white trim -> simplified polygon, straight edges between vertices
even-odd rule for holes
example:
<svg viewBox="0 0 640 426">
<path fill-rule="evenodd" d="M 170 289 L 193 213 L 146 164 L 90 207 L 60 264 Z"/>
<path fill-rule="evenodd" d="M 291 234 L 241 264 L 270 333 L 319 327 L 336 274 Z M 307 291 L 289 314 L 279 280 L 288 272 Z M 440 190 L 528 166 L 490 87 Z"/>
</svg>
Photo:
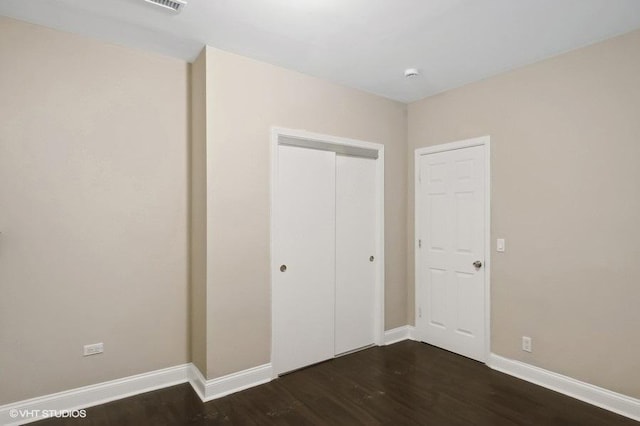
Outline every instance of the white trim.
<svg viewBox="0 0 640 426">
<path fill-rule="evenodd" d="M 273 126 L 272 129 L 272 143 L 274 140 L 275 136 L 281 136 L 311 141 L 322 142 L 334 145 L 342 146 L 355 147 L 371 150 L 375 150 L 379 151 L 384 149 L 384 145 L 382 144 L 347 138 L 322 134 L 301 130 L 291 129 Z"/>
<path fill-rule="evenodd" d="M 468 148 L 478 146 L 489 145 L 490 139 L 490 135 L 453 142 L 425 147 L 416 149 L 416 156 L 424 155 L 455 150 L 460 149 Z"/>
<path fill-rule="evenodd" d="M 408 340 L 414 340 L 413 334 L 414 332 L 414 327 L 410 325 L 406 325 L 385 331 L 384 336 L 384 345 L 390 345 L 401 341 Z"/>
<path fill-rule="evenodd" d="M 271 381 L 273 376 L 271 364 L 266 364 L 241 371 L 210 380 L 206 380 L 196 366 L 190 363 L 87 386 L 47 395 L 0 406 L 0 424 L 9 426 L 29 423 L 43 419 L 43 410 L 78 410 L 141 394 L 147 392 L 189 382 L 202 401 L 206 402 Z M 10 415 L 12 410 L 16 410 L 29 413 L 28 417 L 15 418 Z"/>
<path fill-rule="evenodd" d="M 273 374 L 271 364 L 266 364 L 206 381 L 198 369 L 192 363 L 177 366 L 96 384 L 0 406 L 0 424 L 11 426 L 29 423 L 43 419 L 42 415 L 17 419 L 10 416 L 10 410 L 26 410 L 32 412 L 46 410 L 78 410 L 151 391 L 183 383 L 189 382 L 203 402 L 218 398 L 271 381 Z M 534 366 L 490 353 L 487 364 L 490 368 L 566 395 L 635 420 L 640 422 L 640 400 Z M 413 340 L 414 326 L 406 325 L 384 332 L 384 343 L 388 345 L 405 340 Z"/>
<path fill-rule="evenodd" d="M 96 384 L 34 398 L 0 406 L 0 424 L 7 425 L 14 425 L 30 423 L 42 419 L 42 414 L 35 415 L 37 409 L 41 414 L 43 410 L 78 410 L 147 392 L 187 382 L 191 363 L 154 371 Z M 26 410 L 33 414 L 25 418 L 15 418 L 10 415 L 11 410 Z"/>
<path fill-rule="evenodd" d="M 492 250 L 491 223 L 491 149 L 490 136 L 488 135 L 481 138 L 484 142 L 485 146 L 485 222 L 485 251 L 484 262 L 485 284 L 485 362 L 487 362 L 491 354 L 491 270 L 492 266 L 491 257 Z"/>
<path fill-rule="evenodd" d="M 382 346 L 385 336 L 384 322 L 385 324 L 385 265 L 386 261 L 385 252 L 385 195 L 384 191 L 385 185 L 385 154 L 384 145 L 380 144 L 369 144 L 378 148 L 378 159 L 376 160 L 377 184 L 377 206 L 378 210 L 377 215 L 377 233 L 376 237 L 377 251 L 380 261 L 376 263 L 378 268 L 377 273 L 376 282 L 375 303 L 377 307 L 377 314 L 374 319 L 374 329 L 379 331 L 376 334 L 374 343 Z"/>
<path fill-rule="evenodd" d="M 384 144 L 369 142 L 346 138 L 315 133 L 302 130 L 289 129 L 278 127 L 271 127 L 271 166 L 270 189 L 270 240 L 271 272 L 271 286 L 275 282 L 278 266 L 273 258 L 275 221 L 274 209 L 276 197 L 276 185 L 278 173 L 278 147 L 280 143 L 280 138 L 294 138 L 302 140 L 297 146 L 304 146 L 304 140 L 309 141 L 309 147 L 314 147 L 313 142 L 319 142 L 336 146 L 337 151 L 339 147 L 352 147 L 377 151 L 379 156 L 376 160 L 377 180 L 376 190 L 377 194 L 377 220 L 376 227 L 378 231 L 376 236 L 377 250 L 377 257 L 381 260 L 377 264 L 375 303 L 377 307 L 374 322 L 374 327 L 377 331 L 374 343 L 378 345 L 383 345 L 385 341 L 384 320 L 385 258 L 384 221 Z M 271 364 L 274 364 L 273 354 L 276 344 L 273 331 L 272 333 L 271 346 Z M 273 300 L 271 300 L 272 316 L 272 327 L 274 323 Z M 277 370 L 272 368 L 275 379 Z"/>
<path fill-rule="evenodd" d="M 454 142 L 415 149 L 414 160 L 414 267 L 414 293 L 415 297 L 414 304 L 414 317 L 417 326 L 417 314 L 420 298 L 417 284 L 421 277 L 418 259 L 419 253 L 418 240 L 420 235 L 419 210 L 419 199 L 418 192 L 420 187 L 419 178 L 420 169 L 419 164 L 420 157 L 424 155 L 479 146 L 485 146 L 485 224 L 485 252 L 483 269 L 485 276 L 485 331 L 485 352 L 483 361 L 486 363 L 490 356 L 491 352 L 490 344 L 491 340 L 491 308 L 490 303 L 491 287 L 490 283 L 491 269 L 491 153 L 490 135 Z M 416 327 L 414 338 L 420 340 L 419 336 L 420 332 Z"/>
<path fill-rule="evenodd" d="M 205 396 L 206 380 L 200 371 L 198 367 L 191 363 L 188 373 L 188 379 L 193 389 L 201 400 L 204 402 Z"/>
<path fill-rule="evenodd" d="M 272 367 L 270 363 L 233 373 L 214 379 L 206 380 L 197 367 L 192 366 L 190 373 L 190 382 L 196 392 L 202 401 L 205 402 L 256 386 L 270 382 L 273 377 Z"/>
<path fill-rule="evenodd" d="M 640 400 L 584 382 L 522 362 L 510 359 L 491 353 L 489 357 L 487 365 L 493 369 L 580 400 L 635 420 L 640 422 Z"/>
</svg>

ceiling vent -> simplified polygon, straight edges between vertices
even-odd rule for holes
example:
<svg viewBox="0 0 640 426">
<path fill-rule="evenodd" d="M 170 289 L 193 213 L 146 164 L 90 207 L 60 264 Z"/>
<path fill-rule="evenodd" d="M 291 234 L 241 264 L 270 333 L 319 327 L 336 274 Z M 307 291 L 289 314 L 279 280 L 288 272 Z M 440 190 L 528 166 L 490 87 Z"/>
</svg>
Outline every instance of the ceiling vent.
<svg viewBox="0 0 640 426">
<path fill-rule="evenodd" d="M 167 10 L 174 11 L 172 12 L 178 13 L 186 6 L 187 2 L 183 0 L 145 0 L 146 2 L 163 8 Z"/>
</svg>

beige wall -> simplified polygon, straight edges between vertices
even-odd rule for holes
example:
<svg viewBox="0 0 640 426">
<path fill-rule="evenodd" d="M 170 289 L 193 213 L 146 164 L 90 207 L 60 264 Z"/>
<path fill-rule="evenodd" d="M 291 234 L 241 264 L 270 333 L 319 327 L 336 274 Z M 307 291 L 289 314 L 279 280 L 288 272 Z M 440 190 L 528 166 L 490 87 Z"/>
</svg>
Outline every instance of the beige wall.
<svg viewBox="0 0 640 426">
<path fill-rule="evenodd" d="M 185 62 L 122 48 L 0 17 L 0 286 L 0 405 L 15 401 L 188 362 L 187 241 L 188 66 Z M 83 344 L 105 342 L 105 352 L 101 356 L 81 357 Z"/>
<path fill-rule="evenodd" d="M 269 362 L 271 338 L 269 234 L 270 178 L 270 127 L 275 126 L 304 130 L 385 144 L 386 170 L 385 196 L 386 200 L 386 329 L 406 324 L 405 250 L 406 246 L 406 114 L 404 105 L 318 79 L 239 56 L 207 48 L 208 89 L 213 95 L 209 100 L 207 113 L 210 135 L 207 155 L 209 162 L 208 215 L 214 237 L 210 239 L 207 256 L 211 280 L 208 287 L 209 318 L 208 327 L 208 377 L 214 377 Z"/>
<path fill-rule="evenodd" d="M 205 49 L 191 65 L 191 133 L 190 156 L 190 257 L 190 344 L 192 361 L 202 372 L 206 371 L 207 321 L 207 267 L 206 263 L 207 249 L 207 166 L 206 162 L 207 126 L 206 116 L 207 112 L 207 97 L 206 52 Z"/>
<path fill-rule="evenodd" d="M 640 31 L 633 33 L 414 103 L 409 106 L 409 241 L 413 241 L 413 153 L 415 148 L 489 134 L 492 146 L 492 270 L 491 291 L 492 313 L 492 352 L 519 360 L 635 397 L 640 397 L 640 286 L 637 281 L 640 274 L 640 166 Z M 410 296 L 409 306 L 413 306 L 413 247 L 408 244 Z M 521 335 L 532 336 L 534 351 L 528 354 L 520 350 Z M 506 253 L 495 253 L 496 237 L 506 238 Z"/>
</svg>

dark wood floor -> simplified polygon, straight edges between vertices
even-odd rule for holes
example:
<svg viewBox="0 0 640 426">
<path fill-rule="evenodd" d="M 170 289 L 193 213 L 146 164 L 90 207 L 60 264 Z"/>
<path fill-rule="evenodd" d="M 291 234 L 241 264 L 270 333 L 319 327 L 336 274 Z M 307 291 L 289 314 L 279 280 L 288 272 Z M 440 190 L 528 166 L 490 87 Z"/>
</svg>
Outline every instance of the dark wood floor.
<svg viewBox="0 0 640 426">
<path fill-rule="evenodd" d="M 482 364 L 422 343 L 406 341 L 389 346 L 372 348 L 336 359 L 286 375 L 270 383 L 203 404 L 188 384 L 181 385 L 136 396 L 87 409 L 87 418 L 78 420 L 54 419 L 37 422 L 40 426 L 81 424 L 92 425 L 317 425 L 542 425 L 635 425 L 639 423 L 579 401 L 492 370 Z"/>
</svg>

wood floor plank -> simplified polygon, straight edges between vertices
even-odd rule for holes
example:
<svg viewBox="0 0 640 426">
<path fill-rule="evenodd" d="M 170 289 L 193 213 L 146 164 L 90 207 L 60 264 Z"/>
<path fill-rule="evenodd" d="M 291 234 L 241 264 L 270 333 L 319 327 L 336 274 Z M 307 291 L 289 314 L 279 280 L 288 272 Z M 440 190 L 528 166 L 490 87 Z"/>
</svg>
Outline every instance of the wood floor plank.
<svg viewBox="0 0 640 426">
<path fill-rule="evenodd" d="M 188 383 L 143 394 L 87 409 L 87 417 L 83 419 L 49 419 L 38 422 L 39 426 L 82 425 L 98 426 L 181 425 L 278 425 L 286 426 L 351 425 L 516 426 L 639 426 L 638 422 L 493 370 L 483 364 L 423 343 L 405 341 L 389 346 L 371 348 L 322 363 L 281 377 L 267 384 L 259 386 L 203 404 Z"/>
</svg>

